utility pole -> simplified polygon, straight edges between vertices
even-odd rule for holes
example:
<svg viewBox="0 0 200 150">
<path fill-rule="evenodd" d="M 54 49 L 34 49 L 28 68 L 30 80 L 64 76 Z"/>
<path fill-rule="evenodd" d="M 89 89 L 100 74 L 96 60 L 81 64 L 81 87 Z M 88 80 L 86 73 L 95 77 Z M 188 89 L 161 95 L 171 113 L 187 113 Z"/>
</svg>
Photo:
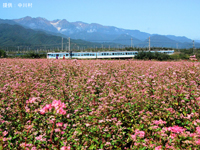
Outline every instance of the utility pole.
<svg viewBox="0 0 200 150">
<path fill-rule="evenodd" d="M 193 41 L 193 55 L 194 53 L 195 47 L 194 43 L 194 39 Z"/>
<path fill-rule="evenodd" d="M 132 37 L 131 39 L 131 48 L 132 46 Z"/>
<path fill-rule="evenodd" d="M 69 54 L 71 60 L 72 54 L 70 48 L 70 36 L 69 39 Z"/>
<path fill-rule="evenodd" d="M 149 38 L 149 52 L 150 50 L 150 36 Z"/>
<path fill-rule="evenodd" d="M 179 52 L 178 47 L 178 43 L 176 43 L 176 47 Z"/>
<path fill-rule="evenodd" d="M 63 36 L 62 38 L 62 52 L 63 50 Z"/>
<path fill-rule="evenodd" d="M 110 44 L 109 46 L 109 52 L 110 50 Z"/>
<path fill-rule="evenodd" d="M 69 38 L 69 53 L 70 51 L 70 36 Z"/>
</svg>

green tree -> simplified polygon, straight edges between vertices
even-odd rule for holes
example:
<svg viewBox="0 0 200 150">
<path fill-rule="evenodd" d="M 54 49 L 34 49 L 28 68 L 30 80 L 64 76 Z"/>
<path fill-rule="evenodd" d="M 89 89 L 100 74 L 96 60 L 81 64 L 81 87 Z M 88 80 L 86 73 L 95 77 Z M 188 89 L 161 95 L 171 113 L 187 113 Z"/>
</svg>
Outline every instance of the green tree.
<svg viewBox="0 0 200 150">
<path fill-rule="evenodd" d="M 2 50 L 0 50 L 0 58 L 4 58 L 7 57 L 6 52 Z"/>
</svg>

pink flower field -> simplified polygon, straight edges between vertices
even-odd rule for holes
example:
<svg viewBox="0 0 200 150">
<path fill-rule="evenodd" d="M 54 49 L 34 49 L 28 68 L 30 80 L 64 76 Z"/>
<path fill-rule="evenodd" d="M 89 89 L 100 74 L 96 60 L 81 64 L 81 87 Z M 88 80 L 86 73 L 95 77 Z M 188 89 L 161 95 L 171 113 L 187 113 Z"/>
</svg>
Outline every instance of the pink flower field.
<svg viewBox="0 0 200 150">
<path fill-rule="evenodd" d="M 0 59 L 0 150 L 6 149 L 45 150 L 88 150 L 96 149 L 100 150 L 123 149 L 139 149 L 166 150 L 171 149 L 176 150 L 183 149 L 187 150 L 200 149 L 200 62 L 168 62 L 146 61 L 124 60 L 58 60 L 36 59 Z"/>
</svg>

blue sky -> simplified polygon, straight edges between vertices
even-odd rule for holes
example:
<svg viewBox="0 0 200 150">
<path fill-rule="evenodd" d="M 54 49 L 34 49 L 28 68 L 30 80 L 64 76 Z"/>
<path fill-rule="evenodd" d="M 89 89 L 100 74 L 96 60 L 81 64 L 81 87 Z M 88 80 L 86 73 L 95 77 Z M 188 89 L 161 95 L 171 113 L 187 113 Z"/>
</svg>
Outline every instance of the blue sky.
<svg viewBox="0 0 200 150">
<path fill-rule="evenodd" d="M 111 26 L 115 26 L 120 28 L 129 29 L 136 29 L 145 32 L 153 34 L 184 36 L 196 40 L 200 40 L 200 21 L 199 17 L 200 13 L 200 0 L 1 0 L 0 15 L 0 19 L 16 19 L 21 18 L 26 16 L 37 17 L 41 17 L 45 18 L 49 20 L 60 19 L 65 19 L 70 22 L 81 21 L 88 23 L 98 23 L 104 25 Z M 12 8 L 9 4 L 8 8 L 8 3 L 12 4 Z M 21 3 L 23 6 L 19 7 Z"/>
</svg>

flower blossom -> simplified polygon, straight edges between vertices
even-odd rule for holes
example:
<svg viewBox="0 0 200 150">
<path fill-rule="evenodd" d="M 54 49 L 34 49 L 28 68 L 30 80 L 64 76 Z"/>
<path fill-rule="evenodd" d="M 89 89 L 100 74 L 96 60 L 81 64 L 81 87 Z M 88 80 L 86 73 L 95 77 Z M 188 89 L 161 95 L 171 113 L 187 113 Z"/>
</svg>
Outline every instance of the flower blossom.
<svg viewBox="0 0 200 150">
<path fill-rule="evenodd" d="M 181 133 L 186 130 L 182 127 L 176 126 L 172 126 L 174 127 L 168 127 L 168 131 L 170 131 L 174 133 Z"/>
<path fill-rule="evenodd" d="M 72 148 L 69 146 L 63 146 L 63 148 L 62 146 L 60 150 L 70 150 Z"/>
<path fill-rule="evenodd" d="M 44 114 L 49 111 L 53 108 L 54 108 L 57 114 L 65 115 L 66 113 L 66 111 L 62 108 L 66 108 L 65 104 L 63 103 L 59 100 L 55 100 L 51 103 L 53 104 L 48 104 L 39 111 L 41 112 L 39 113 Z"/>
<path fill-rule="evenodd" d="M 154 148 L 156 149 L 154 150 L 162 150 L 162 146 L 158 146 Z"/>
</svg>

